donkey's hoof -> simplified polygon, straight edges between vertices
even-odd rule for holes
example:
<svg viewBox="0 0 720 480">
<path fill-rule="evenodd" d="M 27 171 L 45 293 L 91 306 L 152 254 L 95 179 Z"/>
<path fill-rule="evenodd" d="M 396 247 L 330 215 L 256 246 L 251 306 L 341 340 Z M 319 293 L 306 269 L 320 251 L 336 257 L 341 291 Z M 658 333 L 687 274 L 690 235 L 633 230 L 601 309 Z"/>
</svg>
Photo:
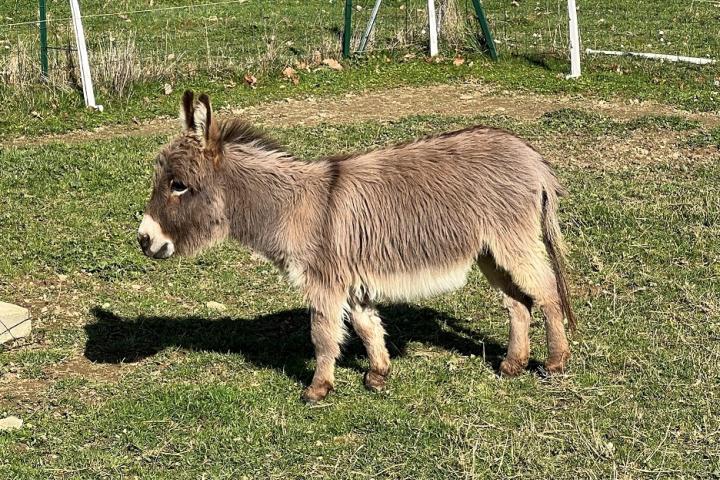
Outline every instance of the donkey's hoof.
<svg viewBox="0 0 720 480">
<path fill-rule="evenodd" d="M 308 404 L 314 404 L 319 402 L 325 399 L 329 393 L 333 389 L 332 385 L 326 382 L 318 386 L 311 385 L 304 390 L 301 397 L 304 402 Z"/>
<path fill-rule="evenodd" d="M 524 372 L 528 362 L 522 362 L 509 358 L 507 358 L 501 362 L 499 370 L 502 376 L 513 377 L 517 376 Z"/>
<path fill-rule="evenodd" d="M 544 365 L 544 370 L 549 374 L 560 374 L 565 372 L 567 362 L 570 357 L 570 353 L 565 351 L 564 353 L 552 356 L 547 359 Z"/>
<path fill-rule="evenodd" d="M 371 370 L 365 373 L 364 379 L 364 383 L 367 389 L 371 391 L 378 392 L 382 391 L 385 387 L 388 374 L 384 374 Z"/>
</svg>

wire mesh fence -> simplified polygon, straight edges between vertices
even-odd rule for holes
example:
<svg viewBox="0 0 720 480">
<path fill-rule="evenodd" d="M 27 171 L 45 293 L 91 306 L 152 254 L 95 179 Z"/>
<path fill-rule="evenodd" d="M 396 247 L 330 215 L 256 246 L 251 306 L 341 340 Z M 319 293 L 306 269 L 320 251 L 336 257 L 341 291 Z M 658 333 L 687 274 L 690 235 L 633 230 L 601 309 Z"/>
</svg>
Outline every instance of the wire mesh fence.
<svg viewBox="0 0 720 480">
<path fill-rule="evenodd" d="M 279 2 L 248 0 L 203 1 L 199 0 L 122 0 L 112 3 L 112 12 L 101 2 L 82 2 L 84 23 L 94 78 L 100 89 L 123 93 L 137 81 L 167 81 L 200 74 L 216 77 L 241 76 L 246 72 L 281 71 L 286 65 L 313 65 L 327 57 L 340 58 L 344 0 L 302 0 Z M 582 48 L 662 53 L 703 57 L 717 55 L 720 50 L 720 0 L 669 1 L 635 0 L 582 1 L 578 2 Z M 484 4 L 500 55 L 515 56 L 543 55 L 566 59 L 568 50 L 567 5 L 566 0 L 484 0 Z M 40 77 L 40 48 L 38 40 L 37 4 L 16 0 L 0 7 L 0 84 L 7 86 L 34 85 Z M 428 41 L 426 0 L 384 0 L 366 50 L 370 54 L 426 54 Z M 78 77 L 70 12 L 66 1 L 48 0 L 49 80 L 55 86 L 73 85 Z M 441 53 L 446 54 L 483 48 L 471 0 L 436 0 Z M 351 51 L 356 51 L 376 0 L 354 0 Z"/>
<path fill-rule="evenodd" d="M 594 1 L 577 1 L 583 49 L 617 50 L 703 57 L 717 56 L 720 52 L 720 1 L 693 1 L 689 2 L 638 0 L 630 2 L 622 0 Z M 566 53 L 568 44 L 568 28 L 567 2 L 562 0 L 525 1 L 485 0 L 485 4 L 500 44 L 499 48 L 511 53 Z"/>
</svg>

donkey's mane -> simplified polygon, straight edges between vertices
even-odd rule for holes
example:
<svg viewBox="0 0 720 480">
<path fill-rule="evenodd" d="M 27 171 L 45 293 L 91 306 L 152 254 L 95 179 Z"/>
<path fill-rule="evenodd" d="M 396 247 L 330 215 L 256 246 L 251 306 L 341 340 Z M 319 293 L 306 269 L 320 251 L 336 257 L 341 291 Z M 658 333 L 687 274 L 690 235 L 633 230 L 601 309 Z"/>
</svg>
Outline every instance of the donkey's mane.
<svg viewBox="0 0 720 480">
<path fill-rule="evenodd" d="M 275 140 L 270 137 L 264 132 L 260 130 L 241 119 L 228 119 L 221 122 L 220 127 L 220 140 L 222 144 L 244 144 L 253 143 L 256 147 L 267 150 L 272 150 L 279 151 L 284 148 Z"/>
</svg>

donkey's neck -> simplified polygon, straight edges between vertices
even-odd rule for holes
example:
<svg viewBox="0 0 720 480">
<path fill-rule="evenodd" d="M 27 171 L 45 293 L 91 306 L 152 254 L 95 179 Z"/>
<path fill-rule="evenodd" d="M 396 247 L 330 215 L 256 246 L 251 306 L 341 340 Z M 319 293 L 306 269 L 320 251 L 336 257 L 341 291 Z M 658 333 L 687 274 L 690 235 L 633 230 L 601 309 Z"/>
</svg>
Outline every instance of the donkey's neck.
<svg viewBox="0 0 720 480">
<path fill-rule="evenodd" d="M 226 206 L 230 223 L 230 236 L 245 245 L 262 254 L 277 264 L 284 265 L 307 250 L 316 234 L 317 218 L 324 218 L 323 211 L 327 202 L 323 192 L 328 192 L 325 172 L 326 166 L 320 163 L 314 164 L 298 160 L 283 152 L 258 150 L 240 146 L 226 154 Z"/>
</svg>

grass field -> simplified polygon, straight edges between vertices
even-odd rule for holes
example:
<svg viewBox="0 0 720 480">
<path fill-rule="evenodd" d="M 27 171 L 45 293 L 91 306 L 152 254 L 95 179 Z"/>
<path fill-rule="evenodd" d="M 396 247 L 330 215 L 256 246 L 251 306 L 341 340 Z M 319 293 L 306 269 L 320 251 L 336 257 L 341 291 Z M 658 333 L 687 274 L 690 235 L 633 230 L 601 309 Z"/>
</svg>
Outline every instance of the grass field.
<svg viewBox="0 0 720 480">
<path fill-rule="evenodd" d="M 274 3 L 249 0 L 242 4 L 169 11 L 161 16 L 136 15 L 93 17 L 86 25 L 94 51 L 132 40 L 134 77 L 121 91 L 112 82 L 112 69 L 100 74 L 97 99 L 107 107 L 103 114 L 82 110 L 82 95 L 62 82 L 16 84 L 6 73 L 7 59 L 23 44 L 28 61 L 35 62 L 34 27 L 0 29 L 0 267 L 0 299 L 29 307 L 35 323 L 31 338 L 0 347 L 0 418 L 15 414 L 26 422 L 20 430 L 0 433 L 0 478 L 623 478 L 720 478 L 720 173 L 720 68 L 586 58 L 583 79 L 566 82 L 567 61 L 553 48 L 562 40 L 560 2 L 484 2 L 500 40 L 501 62 L 494 63 L 482 56 L 472 38 L 455 47 L 446 42 L 441 62 L 425 61 L 422 34 L 405 27 L 404 1 L 388 2 L 391 14 L 378 41 L 392 48 L 343 62 L 342 72 L 317 64 L 314 54 L 337 59 L 340 0 Z M 532 367 L 517 379 L 500 379 L 496 371 L 506 349 L 508 322 L 498 296 L 476 270 L 463 290 L 414 304 L 382 306 L 394 368 L 387 391 L 373 395 L 361 385 L 368 359 L 356 337 L 346 347 L 337 372 L 337 391 L 316 407 L 308 407 L 298 399 L 314 368 L 307 307 L 277 271 L 238 245 L 226 244 L 192 258 L 153 262 L 141 255 L 134 236 L 149 192 L 154 154 L 168 139 L 156 123 L 177 115 L 180 92 L 186 88 L 207 91 L 222 114 L 254 105 L 272 134 L 302 158 L 375 147 L 479 123 L 506 128 L 528 139 L 553 163 L 570 194 L 562 200 L 561 221 L 571 248 L 571 289 L 581 328 L 572 339 L 573 356 L 568 373 L 547 379 L 537 369 L 545 357 L 544 328 L 538 316 L 532 325 Z M 713 2 L 643 2 L 579 2 L 587 47 L 610 47 L 705 55 L 717 45 L 717 9 Z M 82 2 L 86 14 L 187 5 L 182 0 L 125 0 L 112 3 Z M 3 2 L 0 15 L 8 23 L 34 19 L 33 2 Z M 294 85 L 280 71 L 296 62 L 311 62 Z M 50 0 L 51 19 L 67 17 L 67 1 Z M 62 44 L 68 30 L 51 29 L 51 43 Z M 258 75 L 254 90 L 242 78 L 247 72 Z M 323 118 L 326 105 L 335 105 L 335 114 Z M 687 23 L 673 21 L 689 11 Z"/>
<path fill-rule="evenodd" d="M 337 478 L 483 478 L 487 476 L 537 478 L 710 478 L 720 473 L 719 421 L 720 289 L 720 195 L 716 189 L 720 156 L 701 125 L 671 117 L 650 117 L 625 121 L 565 109 L 526 123 L 507 117 L 411 117 L 388 122 L 277 129 L 272 132 L 298 154 L 309 158 L 345 149 L 365 148 L 479 122 L 513 129 L 533 141 L 554 163 L 571 193 L 563 202 L 562 222 L 572 249 L 572 287 L 581 328 L 572 341 L 574 354 L 569 374 L 547 379 L 532 371 L 514 380 L 499 379 L 495 369 L 505 350 L 507 323 L 498 298 L 476 271 L 464 290 L 414 305 L 383 307 L 395 369 L 387 393 L 365 392 L 360 376 L 367 363 L 359 341 L 351 341 L 338 370 L 338 391 L 316 409 L 303 405 L 298 396 L 313 372 L 308 317 L 300 298 L 272 267 L 252 259 L 246 250 L 229 244 L 194 258 L 152 263 L 140 255 L 133 236 L 148 192 L 153 155 L 165 138 L 151 137 L 6 149 L 0 157 L 1 221 L 0 297 L 31 307 L 37 327 L 29 344 L 0 352 L 0 413 L 20 415 L 27 423 L 21 431 L 0 434 L 0 475 L 4 478 L 87 478 L 133 476 L 152 478 Z M 534 361 L 544 359 L 544 331 L 539 320 L 532 331 Z M 222 302 L 225 312 L 208 308 L 208 302 Z"/>
<path fill-rule="evenodd" d="M 49 45 L 61 48 L 50 52 L 50 85 L 39 84 L 38 35 L 36 24 L 0 27 L 0 138 L 22 134 L 27 136 L 145 120 L 177 113 L 174 97 L 165 94 L 166 85 L 177 91 L 189 86 L 211 92 L 219 106 L 245 106 L 272 99 L 335 95 L 388 86 L 417 85 L 478 80 L 515 91 L 590 95 L 606 99 L 655 100 L 695 111 L 718 112 L 720 90 L 720 65 L 702 67 L 609 57 L 583 56 L 584 77 L 570 83 L 563 78 L 568 71 L 564 1 L 529 2 L 485 1 L 485 6 L 498 41 L 501 62 L 492 62 L 481 54 L 469 0 L 449 1 L 457 7 L 453 16 L 446 15 L 441 32 L 442 59 L 437 65 L 425 62 L 424 1 L 385 0 L 370 54 L 343 61 L 345 68 L 339 73 L 320 63 L 324 59 L 340 59 L 343 2 L 339 0 L 290 1 L 279 4 L 256 0 L 190 8 L 177 7 L 210 3 L 197 0 L 122 0 L 109 7 L 100 1 L 82 3 L 99 104 L 105 105 L 105 113 L 82 111 L 83 100 L 71 80 L 78 77 L 77 62 L 69 63 L 64 49 L 72 37 L 67 1 L 49 0 Z M 716 30 L 718 9 L 714 2 L 640 1 L 630 3 L 621 1 L 580 3 L 583 47 L 706 56 L 720 52 L 720 39 Z M 36 3 L 7 1 L 0 5 L 0 17 L 9 25 L 36 20 Z M 373 1 L 355 0 L 354 41 L 356 45 Z M 289 65 L 296 69 L 299 83 L 295 85 L 280 73 Z M 245 83 L 246 73 L 257 77 L 254 90 Z M 456 54 L 466 60 L 461 66 L 452 64 Z"/>
</svg>

